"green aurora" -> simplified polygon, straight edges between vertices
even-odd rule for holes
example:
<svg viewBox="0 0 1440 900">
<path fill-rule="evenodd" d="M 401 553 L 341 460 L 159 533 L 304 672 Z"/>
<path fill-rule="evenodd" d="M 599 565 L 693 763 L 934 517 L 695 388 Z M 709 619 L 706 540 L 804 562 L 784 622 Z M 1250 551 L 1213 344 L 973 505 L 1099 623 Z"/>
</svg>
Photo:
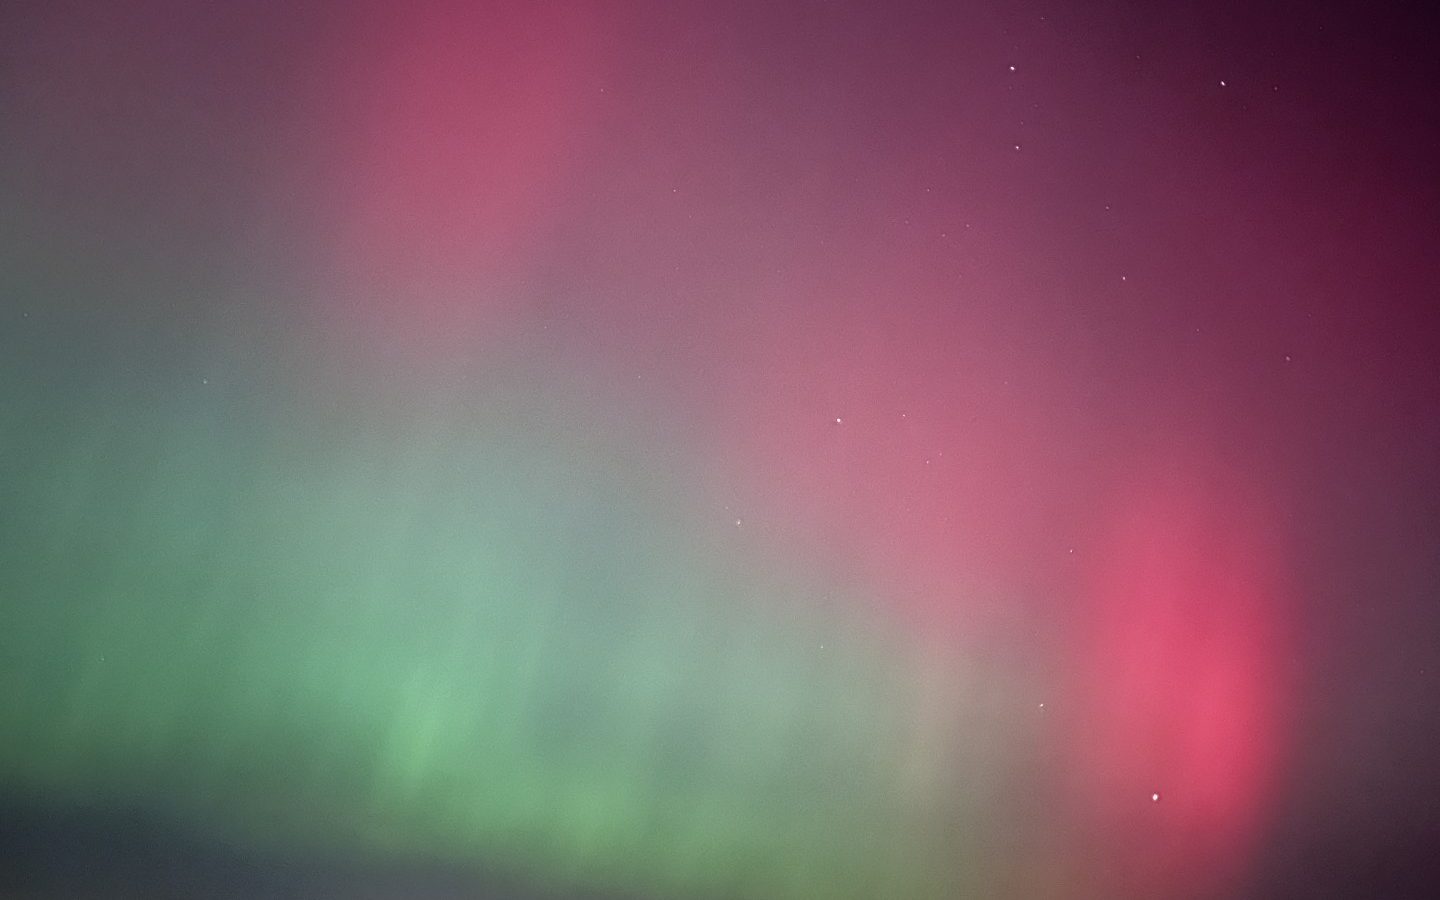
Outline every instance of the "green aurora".
<svg viewBox="0 0 1440 900">
<path fill-rule="evenodd" d="M 655 432 L 658 419 L 543 366 L 485 378 L 485 390 L 390 385 L 384 390 L 286 390 L 281 376 L 243 388 L 197 377 L 182 388 L 155 375 L 77 383 L 22 366 L 10 370 L 0 429 L 5 444 L 2 679 L 12 687 L 0 705 L 0 777 L 7 788 L 92 804 L 137 806 L 261 852 L 343 852 L 525 873 L 559 889 L 583 885 L 640 888 L 664 896 L 949 896 L 967 875 L 962 826 L 984 797 L 939 784 L 954 746 L 920 708 L 938 678 L 855 588 L 780 564 L 707 502 L 685 470 L 682 438 Z"/>
</svg>

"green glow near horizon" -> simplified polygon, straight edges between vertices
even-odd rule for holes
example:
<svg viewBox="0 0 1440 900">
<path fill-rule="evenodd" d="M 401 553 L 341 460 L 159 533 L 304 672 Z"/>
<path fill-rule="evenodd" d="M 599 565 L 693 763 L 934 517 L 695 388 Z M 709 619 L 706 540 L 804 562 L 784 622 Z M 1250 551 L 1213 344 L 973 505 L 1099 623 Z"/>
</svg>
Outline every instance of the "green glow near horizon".
<svg viewBox="0 0 1440 900">
<path fill-rule="evenodd" d="M 937 854 L 934 816 L 959 823 L 954 797 L 926 798 L 927 770 L 944 762 L 916 727 L 914 666 L 904 642 L 854 590 L 780 565 L 687 487 L 676 444 L 633 436 L 640 423 L 620 410 L 535 385 L 436 407 L 394 401 L 333 405 L 212 392 L 206 403 L 131 386 L 10 393 L 0 423 L 10 467 L 3 551 L 6 683 L 22 686 L 0 701 L 0 782 L 89 801 L 139 802 L 254 846 L 345 850 L 511 869 L 545 881 L 683 893 L 769 897 L 942 896 L 960 881 L 963 843 Z"/>
</svg>

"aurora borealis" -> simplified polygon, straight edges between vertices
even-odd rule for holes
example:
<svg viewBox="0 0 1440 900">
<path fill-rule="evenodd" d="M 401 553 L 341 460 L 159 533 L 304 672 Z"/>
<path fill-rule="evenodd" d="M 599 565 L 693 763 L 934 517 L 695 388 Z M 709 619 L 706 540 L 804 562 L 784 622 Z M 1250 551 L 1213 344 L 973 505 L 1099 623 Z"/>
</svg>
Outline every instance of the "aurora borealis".
<svg viewBox="0 0 1440 900">
<path fill-rule="evenodd" d="M 1439 275 L 1424 254 L 1437 227 L 1433 61 L 1414 23 L 1319 10 L 1297 19 L 1251 5 L 796 3 L 236 3 L 6 3 L 0 17 L 0 894 L 29 897 L 1117 898 L 1423 895 L 1434 816 L 1440 497 Z"/>
</svg>

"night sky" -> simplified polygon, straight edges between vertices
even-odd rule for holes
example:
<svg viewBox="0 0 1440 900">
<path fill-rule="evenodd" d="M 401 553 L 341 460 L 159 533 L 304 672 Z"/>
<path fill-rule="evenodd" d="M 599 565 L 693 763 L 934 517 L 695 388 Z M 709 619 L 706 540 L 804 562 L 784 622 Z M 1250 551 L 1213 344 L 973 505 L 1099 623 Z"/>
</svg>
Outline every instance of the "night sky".
<svg viewBox="0 0 1440 900">
<path fill-rule="evenodd" d="M 1440 881 L 1440 91 L 1440 47 L 1420 5 L 1088 2 L 247 2 L 10 2 L 0 3 L 0 896 L 72 898 L 1015 898 L 1429 897 Z"/>
</svg>

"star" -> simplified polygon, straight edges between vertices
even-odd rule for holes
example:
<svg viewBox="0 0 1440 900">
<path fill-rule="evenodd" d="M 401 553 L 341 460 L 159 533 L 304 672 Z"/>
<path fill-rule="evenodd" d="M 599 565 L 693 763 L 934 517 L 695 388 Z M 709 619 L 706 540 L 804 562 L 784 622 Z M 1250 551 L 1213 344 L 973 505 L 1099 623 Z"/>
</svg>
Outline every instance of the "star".
<svg viewBox="0 0 1440 900">
<path fill-rule="evenodd" d="M 1152 802 L 1158 802 L 1160 798 L 1160 794 L 1157 792 L 1151 794 L 1151 798 Z"/>
</svg>

